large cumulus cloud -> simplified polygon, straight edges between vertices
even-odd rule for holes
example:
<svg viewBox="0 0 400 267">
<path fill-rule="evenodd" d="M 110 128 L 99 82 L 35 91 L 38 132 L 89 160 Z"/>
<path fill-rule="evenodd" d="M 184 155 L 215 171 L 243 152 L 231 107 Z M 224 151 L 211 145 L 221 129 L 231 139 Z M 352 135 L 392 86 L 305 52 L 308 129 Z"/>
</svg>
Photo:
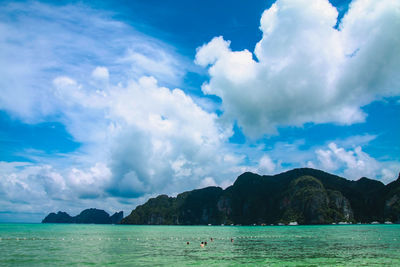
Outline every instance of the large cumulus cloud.
<svg viewBox="0 0 400 267">
<path fill-rule="evenodd" d="M 123 208 L 126 212 L 150 196 L 161 193 L 176 193 L 210 183 L 227 185 L 239 172 L 235 167 L 240 161 L 231 160 L 237 156 L 229 151 L 226 142 L 232 132 L 230 124 L 219 125 L 217 114 L 206 111 L 181 89 L 174 89 L 173 84 L 179 84 L 188 61 L 177 55 L 167 44 L 137 32 L 129 26 L 112 18 L 111 14 L 97 11 L 81 5 L 54 6 L 34 2 L 24 3 L 7 3 L 0 13 L 0 65 L 8 68 L 0 68 L 0 109 L 21 121 L 32 124 L 43 121 L 56 121 L 62 123 L 75 142 L 80 144 L 79 149 L 71 153 L 62 155 L 50 155 L 40 152 L 29 162 L 0 162 L 0 194 L 1 212 L 40 213 L 41 217 L 47 212 L 61 209 L 75 213 L 86 207 L 97 207 L 112 211 Z M 23 155 L 29 159 L 29 151 Z"/>
<path fill-rule="evenodd" d="M 213 181 L 214 184 L 225 185 L 239 173 L 239 169 L 234 168 L 240 161 L 231 160 L 236 157 L 225 146 L 226 141 L 232 133 L 230 127 L 224 128 L 217 123 L 217 115 L 205 111 L 180 89 L 171 90 L 158 85 L 154 77 L 142 77 L 138 81 L 132 80 L 128 81 L 126 86 L 107 84 L 103 90 L 92 90 L 70 77 L 55 77 L 52 92 L 54 101 L 60 101 L 58 107 L 63 116 L 63 120 L 67 128 L 77 141 L 83 142 L 79 155 L 70 155 L 68 161 L 73 163 L 72 167 L 56 167 L 48 164 L 2 163 L 6 167 L 1 176 L 0 188 L 2 199 L 16 203 L 25 200 L 27 195 L 31 196 L 28 206 L 35 205 L 41 201 L 50 200 L 51 206 L 72 200 L 78 207 L 78 203 L 96 203 L 95 199 L 102 201 L 114 198 L 123 202 L 127 199 L 137 200 L 141 197 L 162 193 L 177 193 Z"/>
<path fill-rule="evenodd" d="M 220 37 L 216 37 L 208 43 L 199 48 L 196 55 L 196 63 L 204 67 L 209 66 L 210 81 L 203 85 L 203 93 L 217 95 L 222 99 L 224 118 L 237 121 L 247 135 L 255 137 L 276 132 L 276 127 L 291 125 L 299 126 L 307 122 L 322 123 L 332 122 L 346 125 L 364 121 L 366 116 L 361 107 L 377 99 L 400 94 L 400 81 L 398 76 L 400 66 L 400 2 L 389 0 L 380 1 L 360 0 L 353 1 L 338 28 L 334 28 L 337 22 L 337 11 L 327 0 L 307 1 L 279 0 L 262 14 L 260 26 L 263 36 L 256 46 L 253 55 L 249 50 L 231 51 L 229 42 Z"/>
</svg>

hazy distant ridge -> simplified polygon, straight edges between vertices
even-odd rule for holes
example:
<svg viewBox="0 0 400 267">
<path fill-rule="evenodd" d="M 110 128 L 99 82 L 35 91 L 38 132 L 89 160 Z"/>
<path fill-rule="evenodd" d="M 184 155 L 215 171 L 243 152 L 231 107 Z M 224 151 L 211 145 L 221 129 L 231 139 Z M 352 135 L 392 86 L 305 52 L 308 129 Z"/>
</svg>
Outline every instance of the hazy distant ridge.
<svg viewBox="0 0 400 267">
<path fill-rule="evenodd" d="M 103 210 L 97 209 L 91 208 L 93 209 L 87 209 L 82 211 L 79 215 L 72 217 L 67 213 L 59 211 L 58 213 L 51 213 L 46 216 L 42 221 L 42 223 L 71 223 L 94 224 L 116 224 L 120 223 L 123 218 L 123 211 L 117 212 L 111 216 Z"/>
</svg>

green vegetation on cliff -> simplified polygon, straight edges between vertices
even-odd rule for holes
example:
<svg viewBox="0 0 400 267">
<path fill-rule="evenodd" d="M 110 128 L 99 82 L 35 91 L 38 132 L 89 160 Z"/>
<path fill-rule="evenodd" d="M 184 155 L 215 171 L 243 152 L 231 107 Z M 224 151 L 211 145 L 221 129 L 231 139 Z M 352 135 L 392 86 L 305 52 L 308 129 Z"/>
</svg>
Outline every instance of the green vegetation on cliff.
<svg viewBox="0 0 400 267">
<path fill-rule="evenodd" d="M 300 224 L 322 224 L 342 222 L 366 222 L 391 220 L 398 223 L 400 216 L 400 179 L 385 186 L 382 182 L 363 177 L 357 181 L 353 181 L 315 169 L 301 168 L 271 176 L 262 176 L 248 172 L 244 173 L 238 177 L 234 184 L 224 190 L 218 187 L 211 187 L 185 192 L 175 197 L 170 197 L 163 195 L 151 199 L 144 204 L 139 206 L 128 216 L 122 220 L 121 224 L 150 224 L 195 225 L 218 224 L 243 224 L 241 225 L 287 223 L 295 220 Z"/>
</svg>

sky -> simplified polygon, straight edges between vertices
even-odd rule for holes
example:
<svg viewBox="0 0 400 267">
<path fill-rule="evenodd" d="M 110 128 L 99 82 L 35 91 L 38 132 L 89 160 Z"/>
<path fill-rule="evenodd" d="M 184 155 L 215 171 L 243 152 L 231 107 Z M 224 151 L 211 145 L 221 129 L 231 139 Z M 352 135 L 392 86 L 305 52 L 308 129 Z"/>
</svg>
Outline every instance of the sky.
<svg viewBox="0 0 400 267">
<path fill-rule="evenodd" d="M 174 196 L 180 192 L 208 186 L 228 187 L 242 172 L 249 171 L 265 175 L 271 175 L 299 167 L 317 168 L 353 180 L 366 177 L 379 180 L 386 184 L 397 178 L 400 168 L 400 3 L 396 0 L 317 0 L 193 1 L 118 0 L 111 1 L 0 1 L 0 222 L 40 222 L 48 212 L 65 211 L 74 216 L 86 208 L 99 208 L 111 213 L 121 210 L 127 215 L 138 205 L 159 194 Z"/>
</svg>

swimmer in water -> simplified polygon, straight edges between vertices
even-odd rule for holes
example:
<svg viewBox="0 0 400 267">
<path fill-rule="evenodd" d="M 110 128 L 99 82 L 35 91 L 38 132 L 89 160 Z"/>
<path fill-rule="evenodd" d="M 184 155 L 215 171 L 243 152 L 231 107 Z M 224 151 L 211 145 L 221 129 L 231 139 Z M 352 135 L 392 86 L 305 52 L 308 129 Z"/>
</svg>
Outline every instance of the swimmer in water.
<svg viewBox="0 0 400 267">
<path fill-rule="evenodd" d="M 189 245 L 189 241 L 188 240 L 187 245 Z"/>
<path fill-rule="evenodd" d="M 203 248 L 204 246 L 204 242 L 201 242 L 200 246 Z"/>
<path fill-rule="evenodd" d="M 205 247 L 207 244 L 206 240 L 204 243 Z"/>
<path fill-rule="evenodd" d="M 231 240 L 232 244 L 234 241 L 234 239 L 232 237 Z"/>
<path fill-rule="evenodd" d="M 213 238 L 211 237 L 210 239 L 212 243 L 213 239 Z"/>
</svg>

